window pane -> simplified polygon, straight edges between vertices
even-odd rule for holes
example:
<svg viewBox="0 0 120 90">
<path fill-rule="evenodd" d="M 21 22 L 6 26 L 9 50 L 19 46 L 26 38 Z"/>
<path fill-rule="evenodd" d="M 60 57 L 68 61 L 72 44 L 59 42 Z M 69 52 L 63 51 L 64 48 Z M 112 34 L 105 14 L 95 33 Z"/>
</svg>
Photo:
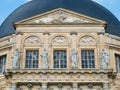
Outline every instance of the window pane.
<svg viewBox="0 0 120 90">
<path fill-rule="evenodd" d="M 82 68 L 95 68 L 95 64 L 94 55 L 94 50 L 82 50 L 81 53 L 81 58 Z"/>
<path fill-rule="evenodd" d="M 116 71 L 119 72 L 120 72 L 120 55 L 115 54 L 116 66 Z"/>
<path fill-rule="evenodd" d="M 39 57 L 39 51 L 37 50 L 27 50 L 26 53 L 26 61 L 25 68 L 38 68 L 38 65 L 39 61 L 38 63 Z"/>
<path fill-rule="evenodd" d="M 66 62 L 67 64 L 66 59 L 66 50 L 54 50 L 54 58 L 53 56 L 54 60 L 54 68 L 66 68 L 67 67 Z"/>
<path fill-rule="evenodd" d="M 0 56 L 0 73 L 4 72 L 6 68 L 6 55 L 2 55 L 4 56 Z"/>
</svg>

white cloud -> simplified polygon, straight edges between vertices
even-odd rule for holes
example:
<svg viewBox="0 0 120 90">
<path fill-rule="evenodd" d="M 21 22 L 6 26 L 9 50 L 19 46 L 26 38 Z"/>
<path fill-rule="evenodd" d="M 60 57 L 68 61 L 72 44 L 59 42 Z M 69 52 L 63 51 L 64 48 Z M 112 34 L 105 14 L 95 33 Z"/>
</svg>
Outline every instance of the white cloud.
<svg viewBox="0 0 120 90">
<path fill-rule="evenodd" d="M 93 0 L 91 1 L 97 2 L 101 4 L 106 4 L 111 3 L 116 1 L 112 0 Z"/>
<path fill-rule="evenodd" d="M 25 0 L 25 2 L 28 2 L 33 0 Z"/>
</svg>

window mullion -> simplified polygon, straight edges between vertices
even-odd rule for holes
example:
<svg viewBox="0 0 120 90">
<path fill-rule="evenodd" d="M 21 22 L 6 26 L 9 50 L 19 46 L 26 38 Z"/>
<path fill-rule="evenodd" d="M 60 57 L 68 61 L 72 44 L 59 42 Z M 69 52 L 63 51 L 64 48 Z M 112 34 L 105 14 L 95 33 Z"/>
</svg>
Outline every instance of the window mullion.
<svg viewBox="0 0 120 90">
<path fill-rule="evenodd" d="M 88 54 L 89 52 L 87 50 L 87 65 L 89 69 L 89 55 Z"/>
<path fill-rule="evenodd" d="M 61 68 L 61 52 L 59 50 L 59 68 Z"/>
</svg>

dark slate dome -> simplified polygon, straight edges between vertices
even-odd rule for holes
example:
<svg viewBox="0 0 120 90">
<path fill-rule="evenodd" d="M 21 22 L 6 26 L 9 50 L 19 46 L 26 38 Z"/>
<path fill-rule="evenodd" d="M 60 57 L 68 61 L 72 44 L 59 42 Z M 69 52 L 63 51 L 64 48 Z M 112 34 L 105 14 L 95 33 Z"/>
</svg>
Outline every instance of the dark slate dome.
<svg viewBox="0 0 120 90">
<path fill-rule="evenodd" d="M 9 15 L 5 21 L 4 21 L 0 27 L 0 37 L 2 37 L 13 34 L 15 32 L 15 28 L 14 30 L 13 24 L 17 21 L 34 16 L 54 9 L 61 8 L 67 9 L 75 12 L 89 16 L 95 18 L 106 21 L 108 24 L 106 28 L 106 32 L 114 35 L 120 36 L 120 23 L 116 17 L 110 12 L 106 9 L 100 5 L 90 0 L 33 0 L 23 5 L 16 9 L 13 13 Z"/>
</svg>

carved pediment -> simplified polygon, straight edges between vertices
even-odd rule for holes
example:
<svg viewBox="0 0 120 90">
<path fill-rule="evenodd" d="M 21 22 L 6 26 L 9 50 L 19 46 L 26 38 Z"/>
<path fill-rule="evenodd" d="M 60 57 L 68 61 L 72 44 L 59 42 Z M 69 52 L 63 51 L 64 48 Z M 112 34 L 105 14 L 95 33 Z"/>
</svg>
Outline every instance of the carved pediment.
<svg viewBox="0 0 120 90">
<path fill-rule="evenodd" d="M 105 22 L 100 20 L 89 17 L 84 15 L 80 14 L 70 11 L 63 9 L 59 9 L 55 10 L 42 14 L 29 18 L 18 22 L 16 24 L 22 23 L 23 24 L 74 24 L 89 23 L 105 23 Z"/>
</svg>

